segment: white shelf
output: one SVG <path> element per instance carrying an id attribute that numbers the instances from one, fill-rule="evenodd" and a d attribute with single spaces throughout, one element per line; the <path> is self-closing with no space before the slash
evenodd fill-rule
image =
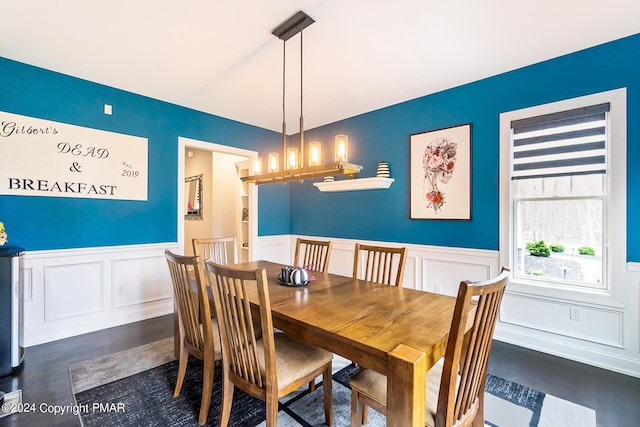
<path id="1" fill-rule="evenodd" d="M 319 182 L 312 184 L 315 186 L 322 192 L 358 191 L 363 190 L 388 189 L 395 180 L 391 178 L 373 177 L 371 178 L 349 179 L 330 182 Z"/>

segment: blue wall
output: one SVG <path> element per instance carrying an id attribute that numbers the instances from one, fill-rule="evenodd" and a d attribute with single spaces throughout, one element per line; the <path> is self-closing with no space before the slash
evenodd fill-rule
<path id="1" fill-rule="evenodd" d="M 0 196 L 0 221 L 5 222 L 10 244 L 21 246 L 28 250 L 36 250 L 169 242 L 177 241 L 177 153 L 179 136 L 258 151 L 279 149 L 281 139 L 278 133 L 196 111 L 6 59 L 0 57 L 0 74 L 2 78 L 2 90 L 0 96 L 0 111 L 148 138 L 148 166 L 149 176 L 148 201 L 102 200 L 52 197 Z M 290 233 L 289 192 L 264 192 L 270 197 L 260 203 L 263 207 L 259 219 L 259 234 Z M 272 201 L 286 208 L 286 215 L 269 207 Z M 113 116 L 103 114 L 104 103 L 113 105 Z"/>
<path id="2" fill-rule="evenodd" d="M 640 206 L 640 171 L 637 165 L 640 151 L 640 34 L 441 92 L 399 104 L 307 131 L 305 140 L 318 140 L 332 147 L 334 134 L 349 134 L 350 160 L 365 167 L 359 177 L 375 176 L 378 161 L 389 161 L 392 176 L 395 180 L 390 189 L 341 193 L 319 193 L 309 182 L 292 184 L 291 233 L 299 234 L 498 250 L 499 246 L 499 113 L 622 87 L 628 88 L 628 261 L 640 261 L 640 224 L 636 219 Z M 472 221 L 411 220 L 409 201 L 409 139 L 411 134 L 472 122 Z"/>
<path id="3" fill-rule="evenodd" d="M 390 189 L 342 193 L 320 193 L 310 182 L 259 186 L 259 235 L 300 234 L 498 250 L 499 130 L 499 113 L 621 87 L 628 89 L 628 242 L 628 261 L 640 261 L 640 224 L 634 219 L 640 208 L 640 171 L 635 165 L 640 153 L 640 34 L 630 37 L 431 95 L 306 131 L 305 140 L 318 140 L 331 147 L 335 134 L 346 133 L 350 138 L 350 159 L 364 167 L 361 177 L 375 176 L 378 161 L 388 161 L 395 181 Z M 280 150 L 280 136 L 273 132 L 0 58 L 0 73 L 3 77 L 0 110 L 25 115 L 149 138 L 149 200 L 144 202 L 34 197 L 0 196 L 0 220 L 5 222 L 12 243 L 32 250 L 176 241 L 177 137 L 181 136 L 264 152 Z M 472 221 L 409 220 L 409 138 L 411 134 L 469 122 L 472 126 Z M 104 102 L 114 105 L 114 116 L 101 114 Z"/>

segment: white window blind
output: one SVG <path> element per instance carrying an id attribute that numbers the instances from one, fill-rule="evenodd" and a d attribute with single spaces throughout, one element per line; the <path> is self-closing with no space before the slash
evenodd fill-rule
<path id="1" fill-rule="evenodd" d="M 596 105 L 512 121 L 512 162 L 511 179 L 518 179 L 600 173 L 606 173 L 607 165 L 606 153 L 607 149 L 606 141 L 607 137 L 606 115 L 610 107 L 608 102 Z"/>

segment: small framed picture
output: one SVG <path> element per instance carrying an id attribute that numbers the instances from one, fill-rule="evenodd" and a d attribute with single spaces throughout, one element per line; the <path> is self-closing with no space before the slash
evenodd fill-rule
<path id="1" fill-rule="evenodd" d="M 471 123 L 459 125 L 410 135 L 410 211 L 411 219 L 430 219 L 471 220 Z"/>

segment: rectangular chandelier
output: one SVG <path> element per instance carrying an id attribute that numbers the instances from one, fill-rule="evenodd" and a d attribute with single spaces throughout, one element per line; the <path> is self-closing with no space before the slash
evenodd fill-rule
<path id="1" fill-rule="evenodd" d="M 348 163 L 348 136 L 339 134 L 335 138 L 335 162 L 322 164 L 322 154 L 320 142 L 314 141 L 309 144 L 309 157 L 305 167 L 305 151 L 303 118 L 302 109 L 303 105 L 302 100 L 302 30 L 315 22 L 312 18 L 302 11 L 298 12 L 282 23 L 271 32 L 274 35 L 283 41 L 283 49 L 286 49 L 286 41 L 300 32 L 301 39 L 300 48 L 300 76 L 301 88 L 300 142 L 299 149 L 292 147 L 287 150 L 286 137 L 285 108 L 285 65 L 284 60 L 286 56 L 283 53 L 283 112 L 282 135 L 282 153 L 270 152 L 267 161 L 267 173 L 262 173 L 263 168 L 259 157 L 253 169 L 254 175 L 246 176 L 240 178 L 242 182 L 258 184 L 265 184 L 330 176 L 347 175 L 352 178 L 362 170 L 362 166 Z"/>

